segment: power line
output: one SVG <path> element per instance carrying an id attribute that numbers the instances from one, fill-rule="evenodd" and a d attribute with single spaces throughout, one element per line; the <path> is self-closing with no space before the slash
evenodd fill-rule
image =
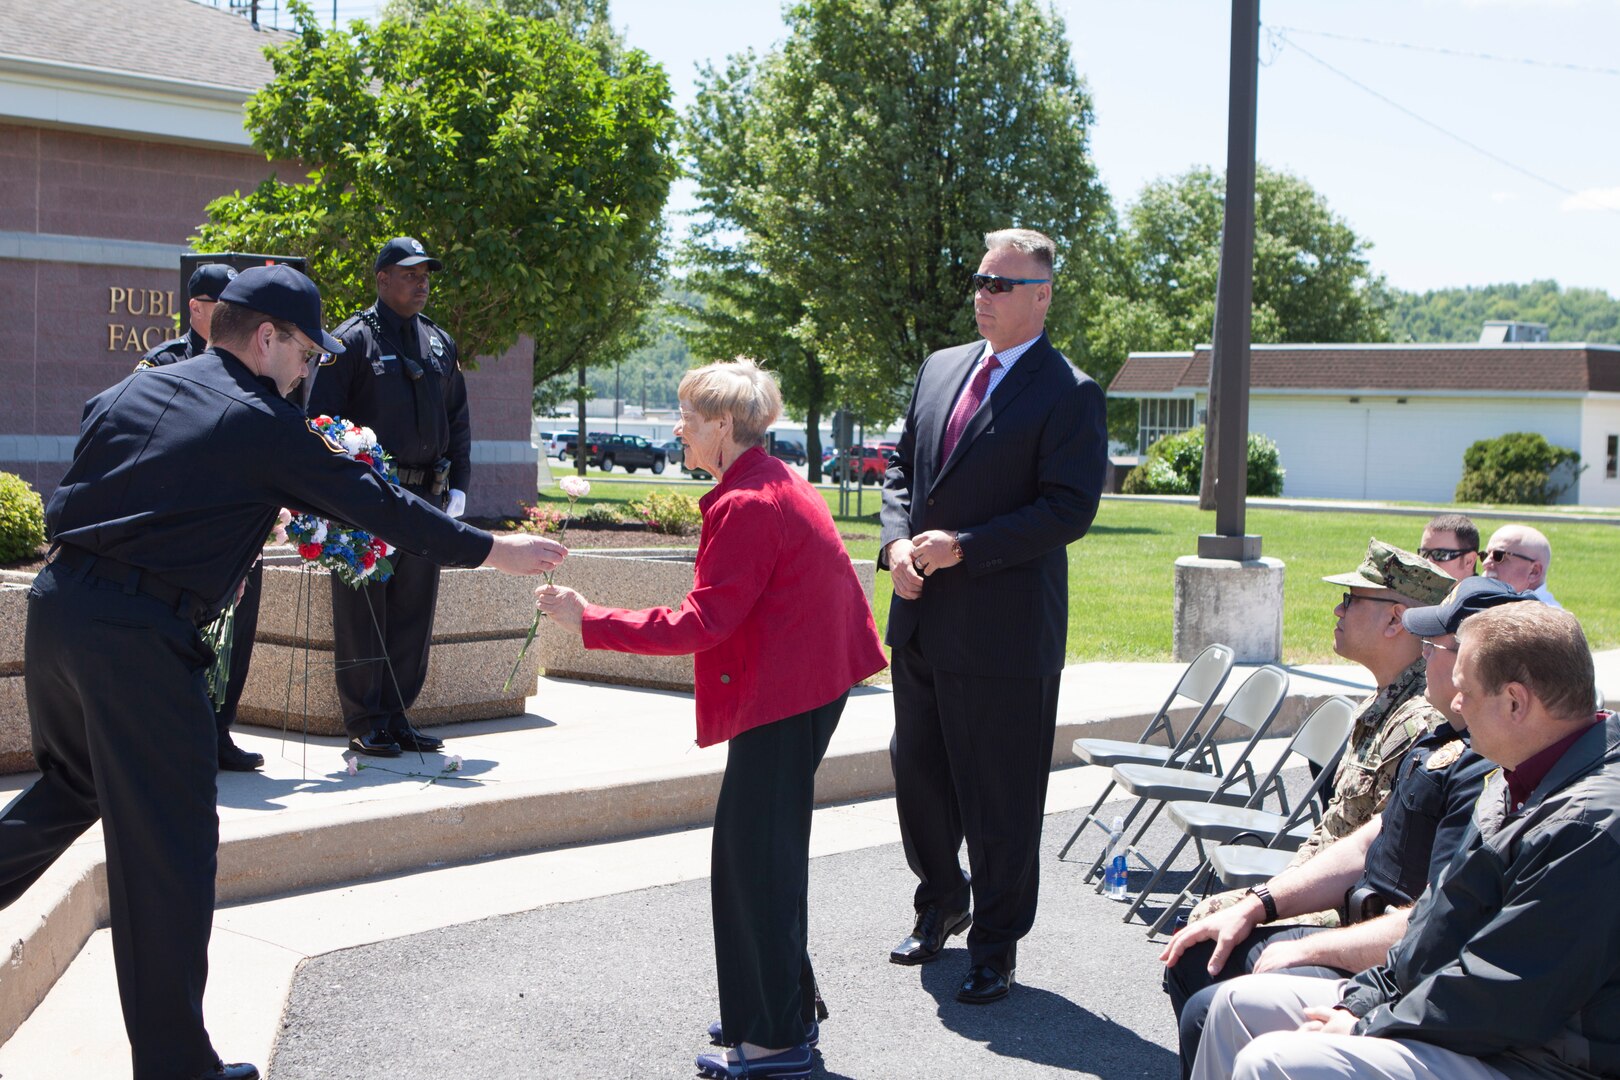
<path id="1" fill-rule="evenodd" d="M 1512 161 L 1428 119 L 1362 82 L 1305 49 L 1282 33 L 1282 28 L 1267 26 L 1267 31 L 1274 41 L 1287 46 L 1366 93 L 1374 97 L 1412 119 L 1501 165 L 1568 196 L 1577 197 L 1578 192 Z M 1610 212 L 1620 215 L 1620 208 L 1602 207 Z"/>
<path id="2" fill-rule="evenodd" d="M 1285 26 L 1267 26 L 1273 31 L 1310 35 L 1355 43 L 1433 53 L 1458 57 L 1524 65 L 1583 73 L 1620 77 L 1620 69 L 1572 63 L 1511 56 L 1372 38 Z"/>

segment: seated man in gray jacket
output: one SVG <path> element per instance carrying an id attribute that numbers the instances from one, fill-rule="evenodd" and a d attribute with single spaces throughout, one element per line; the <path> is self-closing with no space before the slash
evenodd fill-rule
<path id="1" fill-rule="evenodd" d="M 1345 981 L 1251 974 L 1217 989 L 1193 1072 L 1195 1078 L 1402 1076 L 1453 1080 L 1620 1075 L 1620 920 L 1596 917 L 1602 900 L 1620 888 L 1620 720 L 1592 711 L 1594 672 L 1588 643 L 1572 615 L 1539 605 L 1518 603 L 1473 615 L 1458 631 L 1454 708 L 1466 718 L 1476 752 L 1504 767 L 1486 784 L 1473 832 L 1413 908 L 1406 933 L 1381 965 Z"/>

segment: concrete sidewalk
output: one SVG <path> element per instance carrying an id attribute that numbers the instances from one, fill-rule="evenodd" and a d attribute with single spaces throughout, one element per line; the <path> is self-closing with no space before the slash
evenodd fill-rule
<path id="1" fill-rule="evenodd" d="M 221 775 L 219 900 L 207 1007 L 211 1031 L 225 1056 L 267 1064 L 294 969 L 305 957 L 497 914 L 707 875 L 708 823 L 725 758 L 725 747 L 695 748 L 690 695 L 543 679 L 524 717 L 439 728 L 464 765 L 446 774 L 440 754 L 365 760 L 358 775 L 347 774 L 341 740 L 245 730 L 238 741 L 269 759 L 263 773 Z M 107 932 L 100 827 L 92 829 L 23 898 L 0 914 L 9 961 L 0 972 L 0 1077 L 127 1075 L 128 1055 L 118 1011 Z M 818 778 L 818 803 L 834 804 L 816 814 L 817 855 L 897 841 L 887 751 L 893 710 L 886 686 L 855 691 Z M 1081 733 L 1134 738 L 1182 669 L 1178 664 L 1085 664 L 1065 672 L 1054 761 L 1067 764 L 1069 743 Z M 1332 692 L 1358 696 L 1370 690 L 1363 669 L 1328 665 L 1294 670 L 1282 733 L 1316 701 Z M 1089 805 L 1108 778 L 1100 770 L 1068 769 L 1055 773 L 1048 812 Z M 1620 698 L 1620 652 L 1600 654 L 1600 683 Z M 29 775 L 0 782 L 1 799 L 33 782 Z"/>

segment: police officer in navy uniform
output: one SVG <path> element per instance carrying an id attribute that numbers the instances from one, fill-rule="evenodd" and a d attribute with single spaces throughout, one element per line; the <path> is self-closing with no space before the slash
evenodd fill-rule
<path id="1" fill-rule="evenodd" d="M 398 237 L 383 246 L 375 260 L 377 303 L 349 319 L 335 331 L 345 350 L 320 369 L 309 395 L 310 416 L 331 415 L 374 429 L 380 445 L 396 459 L 400 486 L 460 518 L 470 474 L 471 435 L 465 386 L 454 340 L 422 313 L 430 292 L 429 276 L 444 266 L 411 237 Z M 438 566 L 403 552 L 394 561 L 394 573 L 387 581 L 353 587 L 331 579 L 336 684 L 352 751 L 375 756 L 397 757 L 402 751 L 437 751 L 444 742 L 415 728 L 407 718 L 426 679 L 439 576 Z"/>
<path id="2" fill-rule="evenodd" d="M 467 526 L 390 484 L 321 435 L 286 397 L 322 353 L 341 346 L 321 330 L 320 294 L 306 276 L 285 265 L 246 269 L 223 290 L 213 318 L 211 348 L 191 359 L 134 374 L 88 401 L 72 463 L 46 509 L 53 553 L 29 593 L 24 679 L 39 779 L 0 814 L 0 907 L 16 899 L 99 817 L 104 824 L 109 905 L 115 964 L 136 1080 L 250 1080 L 260 1074 L 251 1064 L 223 1065 L 204 1028 L 202 1006 L 213 908 L 217 845 L 216 738 L 204 679 L 213 659 L 199 633 L 230 601 L 283 506 L 350 522 L 435 562 L 535 574 L 555 566 L 565 551 L 536 537 L 499 537 Z"/>
<path id="3" fill-rule="evenodd" d="M 231 771 L 252 771 L 264 766 L 263 754 L 244 750 L 236 745 L 230 735 L 248 673 L 258 620 L 263 569 L 261 561 L 255 561 L 236 607 L 225 701 L 215 704 L 219 769 Z M 222 263 L 203 263 L 194 270 L 188 281 L 189 326 L 186 334 L 163 343 L 147 352 L 136 365 L 136 371 L 167 365 L 196 356 L 207 348 L 213 310 L 222 291 L 238 273 L 234 268 Z"/>

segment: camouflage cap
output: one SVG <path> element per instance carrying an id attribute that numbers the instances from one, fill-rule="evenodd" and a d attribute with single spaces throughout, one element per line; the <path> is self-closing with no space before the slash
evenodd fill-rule
<path id="1" fill-rule="evenodd" d="M 1420 606 L 1438 606 L 1458 583 L 1435 565 L 1415 554 L 1373 538 L 1369 542 L 1365 559 L 1354 572 L 1323 577 L 1326 582 L 1371 590 L 1386 590 L 1395 592 Z"/>

